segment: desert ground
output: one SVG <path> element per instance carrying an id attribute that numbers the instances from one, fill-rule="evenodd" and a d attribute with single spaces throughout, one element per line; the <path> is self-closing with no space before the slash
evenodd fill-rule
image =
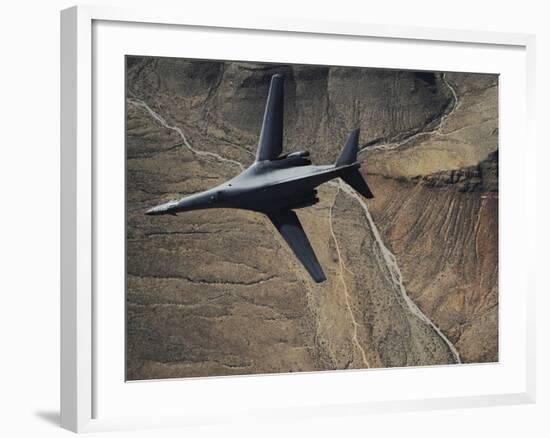
<path id="1" fill-rule="evenodd" d="M 131 380 L 266 373 L 498 362 L 498 76 L 485 74 L 401 71 L 362 68 L 285 65 L 127 57 L 126 141 L 127 325 L 126 377 Z M 273 73 L 285 74 L 285 152 L 309 150 L 314 164 L 330 164 L 336 160 L 351 128 L 361 127 L 361 170 L 376 198 L 367 201 L 339 180 L 319 186 L 319 204 L 296 211 L 328 278 L 325 283 L 315 284 L 267 218 L 255 212 L 225 209 L 196 211 L 172 216 L 145 216 L 146 209 L 163 202 L 212 187 L 238 174 L 254 160 L 270 78 Z"/>

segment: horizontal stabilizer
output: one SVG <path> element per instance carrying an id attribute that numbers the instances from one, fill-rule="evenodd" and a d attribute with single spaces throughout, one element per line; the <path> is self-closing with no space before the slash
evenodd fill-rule
<path id="1" fill-rule="evenodd" d="M 325 281 L 326 277 L 297 216 L 292 210 L 283 210 L 275 212 L 271 212 L 267 214 L 270 219 L 294 253 L 306 269 L 312 278 L 318 283 Z"/>
<path id="2" fill-rule="evenodd" d="M 340 177 L 356 191 L 366 198 L 368 199 L 375 198 L 371 191 L 362 175 L 361 174 L 358 169 L 354 169 L 353 171 Z"/>

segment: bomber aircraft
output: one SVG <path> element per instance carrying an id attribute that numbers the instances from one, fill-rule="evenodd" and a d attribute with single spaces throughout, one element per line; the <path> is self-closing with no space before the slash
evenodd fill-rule
<path id="1" fill-rule="evenodd" d="M 327 165 L 312 165 L 309 152 L 300 151 L 282 155 L 283 139 L 284 75 L 278 74 L 272 75 L 255 161 L 250 166 L 237 176 L 219 186 L 153 207 L 146 212 L 147 215 L 175 214 L 192 210 L 218 208 L 233 208 L 250 210 L 262 213 L 268 217 L 316 283 L 325 281 L 326 277 L 312 247 L 294 210 L 310 206 L 318 202 L 316 187 L 332 179 L 339 177 L 366 198 L 372 198 L 373 194 L 359 171 L 360 164 L 357 160 L 359 129 L 352 130 L 343 149 L 335 164 Z"/>

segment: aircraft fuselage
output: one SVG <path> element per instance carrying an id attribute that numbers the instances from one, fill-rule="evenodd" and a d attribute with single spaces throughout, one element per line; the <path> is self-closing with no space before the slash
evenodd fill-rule
<path id="1" fill-rule="evenodd" d="M 174 214 L 193 210 L 219 208 L 232 208 L 256 211 L 266 215 L 311 276 L 315 282 L 325 282 L 326 277 L 299 219 L 294 210 L 312 205 L 318 202 L 316 187 L 332 179 L 339 177 L 356 191 L 368 199 L 374 197 L 359 169 L 360 165 L 357 160 L 359 149 L 359 129 L 352 129 L 335 165 L 312 165 L 307 151 L 301 151 L 283 155 L 283 75 L 277 74 L 272 76 L 257 150 L 254 163 L 237 176 L 217 187 L 157 206 L 148 210 L 145 214 L 152 215 Z"/>
<path id="2" fill-rule="evenodd" d="M 312 205 L 318 201 L 315 189 L 319 185 L 359 167 L 358 163 L 343 166 L 327 165 L 312 165 L 305 152 L 297 152 L 273 161 L 260 161 L 254 163 L 240 174 L 232 179 L 214 188 L 173 201 L 165 203 L 151 209 L 146 213 L 151 215 L 174 214 L 181 212 L 201 209 L 218 208 L 235 208 L 266 212 L 286 208 L 296 209 Z"/>

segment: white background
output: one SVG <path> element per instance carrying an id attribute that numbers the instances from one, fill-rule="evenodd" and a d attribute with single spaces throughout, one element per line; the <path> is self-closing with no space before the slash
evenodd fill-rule
<path id="1" fill-rule="evenodd" d="M 73 5 L 68 1 L 54 0 L 49 2 L 29 1 L 2 6 L 0 36 L 2 63 L 0 67 L 1 155 L 0 184 L 1 196 L 0 223 L 2 232 L 0 262 L 2 305 L 0 320 L 1 346 L 0 427 L 2 436 L 57 436 L 70 434 L 57 428 L 59 394 L 59 243 L 59 9 Z M 538 33 L 537 69 L 537 124 L 539 136 L 538 167 L 538 188 L 541 202 L 550 187 L 545 176 L 549 153 L 545 133 L 550 114 L 545 103 L 549 97 L 547 81 L 541 79 L 550 77 L 550 31 L 547 24 L 548 14 L 543 8 L 543 2 L 528 1 L 514 2 L 509 6 L 498 1 L 417 1 L 355 2 L 341 0 L 324 5 L 320 2 L 275 1 L 263 2 L 168 1 L 156 0 L 154 5 L 188 7 L 223 10 L 229 18 L 235 14 L 265 15 L 273 11 L 278 15 L 321 19 L 443 27 Z M 549 322 L 544 311 L 550 304 L 544 281 L 549 259 L 544 250 L 549 245 L 547 228 L 542 225 L 549 222 L 548 209 L 540 203 L 538 254 L 530 256 L 538 266 L 538 404 L 527 406 L 373 415 L 358 417 L 314 419 L 305 421 L 279 422 L 262 427 L 261 436 L 342 436 L 346 434 L 389 436 L 549 436 L 550 384 L 545 371 L 550 370 L 548 340 Z M 111 433 L 107 436 L 182 436 L 256 436 L 260 431 L 255 423 L 241 423 L 228 426 L 215 426 L 175 431 L 171 430 Z M 148 4 L 140 1 L 112 1 L 99 3 L 129 5 Z"/>

